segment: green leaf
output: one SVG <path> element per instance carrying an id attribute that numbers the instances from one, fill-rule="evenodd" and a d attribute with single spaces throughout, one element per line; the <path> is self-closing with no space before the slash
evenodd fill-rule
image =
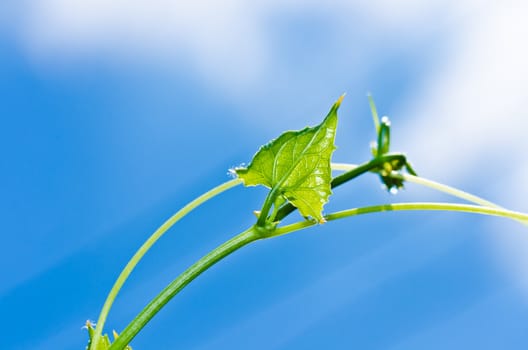
<path id="1" fill-rule="evenodd" d="M 337 124 L 337 111 L 344 96 L 341 96 L 331 109 L 327 116 L 322 123 L 314 127 L 308 127 L 299 131 L 289 131 L 284 133 L 276 139 L 261 147 L 247 168 L 236 168 L 235 170 L 246 186 L 264 185 L 272 190 L 278 196 L 282 196 L 299 209 L 302 216 L 315 218 L 320 222 L 324 222 L 322 211 L 331 193 L 331 156 L 336 147 L 334 143 Z M 277 197 L 271 199 L 275 201 Z"/>

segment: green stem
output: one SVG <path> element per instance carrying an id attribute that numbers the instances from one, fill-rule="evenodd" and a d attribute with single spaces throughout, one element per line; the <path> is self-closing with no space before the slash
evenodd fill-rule
<path id="1" fill-rule="evenodd" d="M 415 203 L 400 203 L 379 205 L 349 209 L 326 215 L 325 218 L 327 221 L 331 221 L 359 215 L 381 212 L 392 211 L 448 211 L 472 213 L 485 215 L 498 216 L 520 221 L 524 221 L 528 220 L 528 214 L 508 210 L 500 208 L 485 207 L 474 205 L 450 203 L 441 203 L 417 202 Z M 309 227 L 318 224 L 313 221 L 303 221 L 277 228 L 269 237 L 275 237 L 283 235 Z"/>
<path id="2" fill-rule="evenodd" d="M 278 188 L 278 186 L 277 186 L 270 191 L 266 197 L 262 208 L 258 217 L 256 225 L 260 227 L 264 227 L 266 223 L 268 216 L 269 210 L 270 212 L 271 207 L 275 201 L 277 194 L 276 188 Z"/>
<path id="3" fill-rule="evenodd" d="M 109 350 L 123 350 L 127 345 L 137 334 L 177 293 L 198 276 L 219 261 L 239 249 L 248 244 L 261 238 L 257 228 L 251 226 L 251 228 L 234 237 L 216 248 L 203 257 L 186 270 L 157 295 L 132 321 L 123 331 L 111 346 Z"/>
<path id="4" fill-rule="evenodd" d="M 500 208 L 502 207 L 492 202 L 453 187 L 442 184 L 425 178 L 407 174 L 402 173 L 400 174 L 394 174 L 394 173 L 390 176 L 399 177 L 405 181 L 417 184 L 428 187 L 437 191 L 446 193 L 464 200 L 480 205 L 490 207 Z"/>
<path id="5" fill-rule="evenodd" d="M 370 161 L 357 166 L 352 166 L 347 169 L 346 172 L 333 178 L 331 183 L 331 187 L 335 188 L 357 177 L 358 176 L 376 169 L 382 165 L 387 162 L 391 162 L 394 160 L 405 158 L 404 154 L 398 153 L 390 153 L 382 156 L 376 157 Z M 332 170 L 343 170 L 341 169 L 334 168 L 334 165 L 339 163 L 332 163 Z"/>
<path id="6" fill-rule="evenodd" d="M 477 196 L 473 195 L 469 193 L 428 179 L 408 174 L 392 172 L 394 173 L 390 176 L 398 177 L 408 182 L 409 182 L 425 186 L 451 195 L 479 205 L 484 206 L 503 209 L 505 208 L 494 203 Z M 523 224 L 528 226 L 528 221 L 524 220 L 518 220 Z"/>
<path id="7" fill-rule="evenodd" d="M 168 229 L 194 209 L 205 202 L 227 190 L 242 183 L 240 179 L 233 179 L 222 184 L 212 189 L 193 200 L 186 205 L 161 225 L 144 243 L 136 252 L 127 264 L 120 274 L 109 293 L 106 299 L 99 316 L 93 338 L 91 344 L 90 350 L 96 350 L 96 347 L 100 340 L 107 317 L 114 301 L 123 285 L 133 270 L 142 258 L 153 245 L 165 234 Z"/>
<path id="8" fill-rule="evenodd" d="M 393 172 L 390 177 L 402 179 L 409 182 L 425 186 L 433 189 L 476 204 L 489 207 L 502 208 L 502 207 L 492 202 L 453 187 L 420 177 L 408 174 Z M 344 163 L 332 163 L 331 165 L 333 170 L 339 170 L 348 172 L 360 168 L 360 166 Z"/>

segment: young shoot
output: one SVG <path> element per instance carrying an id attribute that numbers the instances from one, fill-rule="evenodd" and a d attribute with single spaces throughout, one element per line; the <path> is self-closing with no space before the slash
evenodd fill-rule
<path id="1" fill-rule="evenodd" d="M 372 158 L 358 165 L 339 163 L 332 163 L 338 120 L 338 111 L 344 96 L 340 97 L 333 105 L 327 115 L 319 125 L 295 131 L 288 131 L 261 147 L 247 167 L 239 167 L 232 171 L 238 177 L 219 185 L 193 200 L 172 216 L 149 237 L 128 262 L 112 287 L 102 308 L 95 329 L 92 323 L 86 322 L 89 337 L 87 350 L 131 350 L 130 343 L 150 320 L 177 294 L 197 277 L 219 261 L 250 243 L 291 233 L 316 225 L 360 215 L 390 211 L 405 211 L 416 210 L 461 212 L 502 217 L 518 221 L 524 224 L 528 223 L 528 214 L 508 210 L 474 195 L 418 176 L 404 154 L 391 151 L 391 125 L 388 117 L 379 118 L 373 99 L 369 94 L 369 100 L 375 131 L 375 141 L 371 144 Z M 257 217 L 254 224 L 199 259 L 171 282 L 141 310 L 119 335 L 114 330 L 112 342 L 107 334 L 103 332 L 106 321 L 114 301 L 125 282 L 142 258 L 169 229 L 190 212 L 205 202 L 240 184 L 247 186 L 266 186 L 269 190 L 260 210 L 255 212 Z M 387 203 L 365 207 L 355 207 L 327 214 L 322 211 L 336 188 L 360 176 L 369 173 L 376 174 L 389 192 L 396 193 L 407 182 L 429 187 L 435 190 L 449 194 L 474 204 L 417 202 L 411 203 Z M 304 219 L 289 225 L 280 224 L 285 218 L 297 209 Z M 338 176 L 332 177 L 332 170 L 343 171 Z"/>

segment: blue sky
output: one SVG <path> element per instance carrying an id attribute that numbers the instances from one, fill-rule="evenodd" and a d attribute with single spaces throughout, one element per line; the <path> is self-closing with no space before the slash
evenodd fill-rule
<path id="1" fill-rule="evenodd" d="M 525 127 L 528 77 L 526 39 L 528 7 L 521 2 L 484 5 L 478 2 L 365 1 L 320 3 L 315 1 L 217 2 L 119 1 L 45 0 L 37 1 L 7 1 L 0 6 L 0 92 L 2 172 L 2 245 L 0 249 L 0 337 L 3 349 L 83 349 L 87 336 L 81 328 L 87 318 L 94 320 L 118 272 L 141 243 L 164 220 L 191 199 L 228 178 L 227 169 L 248 161 L 260 145 L 286 131 L 318 123 L 341 92 L 348 93 L 340 112 L 335 161 L 359 163 L 368 159 L 373 132 L 365 92 L 372 91 L 381 113 L 392 117 L 394 149 L 406 152 L 421 175 L 469 190 L 512 209 L 528 211 L 525 199 L 528 194 Z M 499 219 L 447 213 L 387 213 L 337 222 L 246 247 L 208 271 L 179 295 L 134 339 L 134 349 L 367 349 L 524 348 L 528 340 L 528 238 L 525 227 Z M 237 188 L 208 203 L 183 220 L 146 256 L 121 293 L 106 326 L 120 330 L 162 288 L 199 257 L 254 222 L 252 210 L 260 208 L 265 190 Z M 445 200 L 449 198 L 411 185 L 396 197 L 382 191 L 377 177 L 366 176 L 336 193 L 326 211 L 393 201 Z"/>

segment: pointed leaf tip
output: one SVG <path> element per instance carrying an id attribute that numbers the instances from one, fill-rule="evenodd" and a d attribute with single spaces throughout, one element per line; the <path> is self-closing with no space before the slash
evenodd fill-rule
<path id="1" fill-rule="evenodd" d="M 335 104 L 336 108 L 339 108 L 342 102 L 346 95 L 346 93 L 343 93 L 338 99 Z"/>
<path id="2" fill-rule="evenodd" d="M 342 102 L 346 95 L 346 93 L 343 93 L 336 101 L 332 106 L 330 111 L 328 115 L 330 115 L 337 112 L 338 108 L 339 109 Z"/>

